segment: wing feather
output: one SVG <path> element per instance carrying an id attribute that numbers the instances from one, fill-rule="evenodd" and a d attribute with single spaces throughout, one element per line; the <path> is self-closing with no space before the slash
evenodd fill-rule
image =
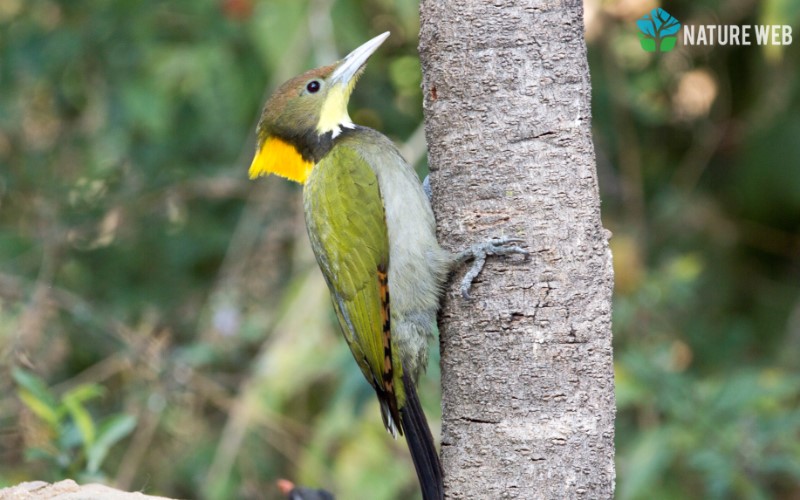
<path id="1" fill-rule="evenodd" d="M 398 408 L 404 394 L 402 384 L 395 382 L 402 380 L 402 366 L 392 351 L 387 274 L 389 263 L 389 245 L 384 206 L 375 172 L 357 152 L 344 145 L 338 145 L 313 169 L 304 189 L 305 216 L 310 239 L 318 262 L 331 292 L 335 309 L 346 340 L 361 370 L 378 394 L 386 427 L 394 434 L 400 427 Z"/>

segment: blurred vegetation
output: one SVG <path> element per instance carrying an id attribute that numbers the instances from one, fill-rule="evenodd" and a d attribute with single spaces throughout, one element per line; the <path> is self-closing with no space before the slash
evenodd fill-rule
<path id="1" fill-rule="evenodd" d="M 593 2 L 586 12 L 594 99 L 593 116 L 605 225 L 611 229 L 616 278 L 614 321 L 617 396 L 618 494 L 619 499 L 727 498 L 800 498 L 800 163 L 800 43 L 785 47 L 683 47 L 657 56 L 640 50 L 632 21 L 657 6 L 656 2 Z M 769 0 L 762 2 L 671 2 L 663 6 L 684 24 L 791 24 L 796 35 L 800 24 L 800 3 Z"/>
<path id="2" fill-rule="evenodd" d="M 392 36 L 372 59 L 350 106 L 353 120 L 385 131 L 424 170 L 419 63 L 416 55 L 417 3 L 409 0 L 220 0 L 176 1 L 0 0 L 0 486 L 35 479 L 107 480 L 122 488 L 187 498 L 259 498 L 276 496 L 275 478 L 331 489 L 346 499 L 405 499 L 416 495 L 415 475 L 403 443 L 390 440 L 381 425 L 376 402 L 339 336 L 325 288 L 308 249 L 296 187 L 277 178 L 250 183 L 245 174 L 253 149 L 253 128 L 266 93 L 301 70 L 332 61 L 375 34 L 390 29 Z M 661 55 L 641 51 L 633 22 L 657 3 L 587 0 L 586 19 L 594 98 L 594 123 L 605 225 L 611 229 L 617 279 L 614 320 L 618 401 L 618 496 L 622 498 L 797 498 L 800 488 L 800 42 L 788 47 L 681 47 Z M 710 0 L 664 5 L 682 23 L 735 24 L 776 23 L 800 26 L 800 8 L 787 1 L 731 2 Z M 434 356 L 421 394 L 438 435 L 438 357 Z"/>

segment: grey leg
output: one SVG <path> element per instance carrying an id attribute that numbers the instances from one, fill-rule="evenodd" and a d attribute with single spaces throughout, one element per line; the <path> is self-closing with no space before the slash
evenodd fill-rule
<path id="1" fill-rule="evenodd" d="M 516 244 L 525 241 L 520 239 L 504 237 L 502 238 L 496 238 L 480 243 L 474 245 L 468 249 L 456 255 L 456 264 L 462 264 L 473 259 L 472 265 L 462 279 L 460 289 L 462 296 L 466 299 L 470 298 L 469 291 L 474 280 L 478 276 L 485 264 L 487 256 L 494 255 L 507 255 L 518 254 L 526 256 L 530 253 Z"/>

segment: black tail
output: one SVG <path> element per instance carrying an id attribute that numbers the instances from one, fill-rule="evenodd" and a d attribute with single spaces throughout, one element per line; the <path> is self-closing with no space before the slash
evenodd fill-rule
<path id="1" fill-rule="evenodd" d="M 424 500 L 443 500 L 444 496 L 443 489 L 443 474 L 438 454 L 434 445 L 433 438 L 418 398 L 414 382 L 410 378 L 407 371 L 404 371 L 403 378 L 406 400 L 404 407 L 400 409 L 403 429 L 407 443 L 418 477 Z"/>

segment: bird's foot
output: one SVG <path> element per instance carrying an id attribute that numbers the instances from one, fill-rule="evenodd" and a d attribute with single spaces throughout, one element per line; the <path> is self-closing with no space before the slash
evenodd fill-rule
<path id="1" fill-rule="evenodd" d="M 470 298 L 469 291 L 473 282 L 482 270 L 485 264 L 487 257 L 491 255 L 507 255 L 518 254 L 528 256 L 529 252 L 517 245 L 525 240 L 515 238 L 504 237 L 500 238 L 494 238 L 484 242 L 476 244 L 468 249 L 457 254 L 456 262 L 461 264 L 473 259 L 473 263 L 462 279 L 460 289 L 462 296 L 466 299 Z"/>

